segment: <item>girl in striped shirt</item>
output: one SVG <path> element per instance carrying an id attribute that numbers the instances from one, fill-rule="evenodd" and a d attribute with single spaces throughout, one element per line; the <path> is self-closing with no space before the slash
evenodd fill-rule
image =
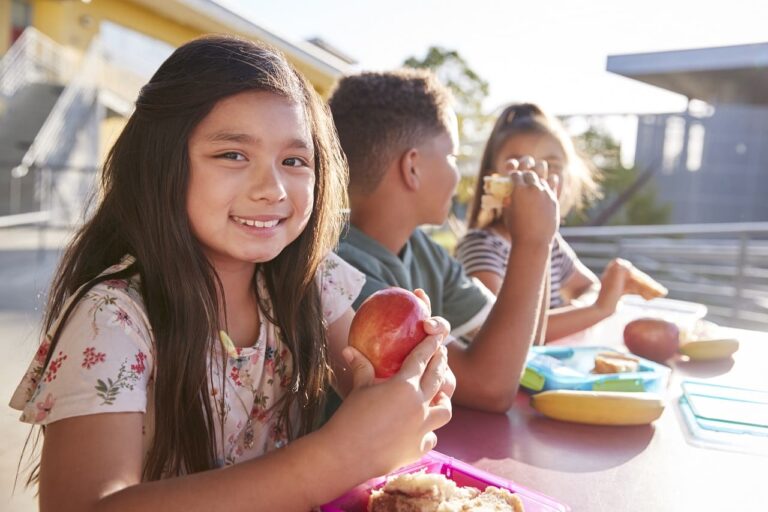
<path id="1" fill-rule="evenodd" d="M 495 172 L 505 172 L 522 169 L 532 169 L 542 178 L 546 179 L 557 193 L 562 218 L 572 209 L 580 207 L 586 200 L 599 196 L 599 188 L 589 167 L 577 154 L 571 140 L 558 120 L 545 114 L 537 105 L 526 103 L 511 105 L 505 109 L 497 120 L 485 147 L 468 224 L 469 230 L 457 246 L 456 255 L 465 267 L 468 274 L 479 279 L 492 291 L 497 292 L 506 270 L 506 262 L 512 241 L 502 219 L 480 209 L 480 201 L 483 194 L 483 177 Z M 560 234 L 556 233 L 552 242 L 550 265 L 550 297 L 546 341 L 558 339 L 590 327 L 613 313 L 621 296 L 626 293 L 631 263 L 618 259 L 610 262 L 600 279 L 582 263 Z M 586 305 L 578 299 L 587 297 L 596 290 L 598 295 L 594 302 Z"/>

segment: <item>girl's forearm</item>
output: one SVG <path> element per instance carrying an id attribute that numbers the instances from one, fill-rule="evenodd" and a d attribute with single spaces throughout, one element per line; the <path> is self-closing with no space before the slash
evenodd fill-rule
<path id="1" fill-rule="evenodd" d="M 610 312 L 605 311 L 595 304 L 587 306 L 569 306 L 550 310 L 548 314 L 548 323 L 546 333 L 546 341 L 549 342 L 579 332 L 592 326 L 611 315 Z"/>
<path id="2" fill-rule="evenodd" d="M 321 430 L 294 441 L 285 447 L 253 460 L 227 467 L 175 478 L 140 484 L 123 489 L 100 500 L 92 510 L 110 512 L 160 509 L 166 512 L 185 512 L 218 510 L 239 511 L 272 510 L 305 511 L 331 500 L 372 475 L 361 474 L 359 466 L 326 436 Z"/>

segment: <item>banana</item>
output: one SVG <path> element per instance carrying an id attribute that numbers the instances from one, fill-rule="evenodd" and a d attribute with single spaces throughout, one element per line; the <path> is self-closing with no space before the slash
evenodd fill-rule
<path id="1" fill-rule="evenodd" d="M 641 425 L 650 423 L 659 417 L 663 412 L 665 405 L 663 398 L 659 394 L 644 392 L 621 392 L 566 390 L 550 390 L 532 396 L 532 407 L 549 418 L 570 422 L 598 425 Z"/>
<path id="2" fill-rule="evenodd" d="M 724 359 L 729 357 L 738 350 L 739 346 L 738 340 L 725 337 L 728 334 L 724 332 L 722 328 L 713 322 L 701 319 L 694 326 L 686 331 L 681 331 L 679 353 L 686 355 L 692 360 L 707 360 Z"/>
<path id="3" fill-rule="evenodd" d="M 707 360 L 724 359 L 729 357 L 739 349 L 739 341 L 735 339 L 703 339 L 701 340 L 694 340 L 683 343 L 679 348 L 679 352 L 687 356 L 692 360 Z"/>

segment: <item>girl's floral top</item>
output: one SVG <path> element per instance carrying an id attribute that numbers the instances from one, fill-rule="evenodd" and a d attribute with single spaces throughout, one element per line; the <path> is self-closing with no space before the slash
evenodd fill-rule
<path id="1" fill-rule="evenodd" d="M 154 422 L 153 392 L 155 344 L 141 296 L 138 275 L 128 279 L 106 280 L 89 290 L 74 309 L 65 325 L 47 367 L 43 366 L 50 347 L 51 334 L 46 335 L 11 400 L 11 406 L 22 411 L 21 422 L 45 425 L 67 417 L 110 412 L 144 412 L 143 430 L 145 454 L 150 445 Z M 278 335 L 278 328 L 262 317 L 258 340 L 251 347 L 237 348 L 215 342 L 220 357 L 211 366 L 211 402 L 222 420 L 215 422 L 216 438 L 222 440 L 218 450 L 221 465 L 231 464 L 258 456 L 285 443 L 288 435 L 268 409 L 284 395 L 289 385 L 293 367 L 291 354 Z M 325 322 L 332 324 L 349 308 L 364 284 L 365 276 L 331 252 L 321 265 L 317 276 Z M 113 273 L 125 268 L 134 261 L 130 255 L 104 273 Z M 220 362 L 223 358 L 222 350 L 227 354 L 225 368 Z M 251 428 L 246 428 L 250 416 Z"/>

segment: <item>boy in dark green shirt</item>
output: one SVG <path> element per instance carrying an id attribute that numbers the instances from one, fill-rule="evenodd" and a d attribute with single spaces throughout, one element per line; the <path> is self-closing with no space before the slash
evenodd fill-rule
<path id="1" fill-rule="evenodd" d="M 397 256 L 354 226 L 350 226 L 348 232 L 341 242 L 338 252 L 344 259 L 366 274 L 366 284 L 353 305 L 356 310 L 364 299 L 377 290 L 391 286 L 398 286 L 411 290 L 419 288 L 424 289 L 430 299 L 433 312 L 445 318 L 451 323 L 453 336 L 465 336 L 480 327 L 495 301 L 495 296 L 479 282 L 470 279 L 459 262 L 448 254 L 444 248 L 434 242 L 421 229 L 416 229 Z"/>
<path id="2" fill-rule="evenodd" d="M 472 338 L 468 347 L 455 342 L 448 346 L 450 366 L 458 382 L 453 402 L 489 411 L 504 412 L 512 406 L 530 344 L 542 331 L 550 245 L 558 224 L 557 202 L 550 187 L 530 171 L 511 173 L 515 189 L 503 214 L 507 228 L 515 240 L 502 286 L 496 298 L 477 281 L 468 278 L 458 262 L 417 228 L 424 224 L 442 224 L 447 218 L 459 176 L 455 162 L 458 149 L 457 123 L 449 93 L 428 71 L 405 70 L 388 73 L 365 73 L 343 78 L 329 101 L 343 150 L 347 155 L 350 171 L 351 226 L 338 251 L 343 258 L 366 274 L 367 282 L 357 304 L 378 289 L 390 286 L 424 289 L 432 302 L 433 312 L 452 322 L 452 335 Z"/>

